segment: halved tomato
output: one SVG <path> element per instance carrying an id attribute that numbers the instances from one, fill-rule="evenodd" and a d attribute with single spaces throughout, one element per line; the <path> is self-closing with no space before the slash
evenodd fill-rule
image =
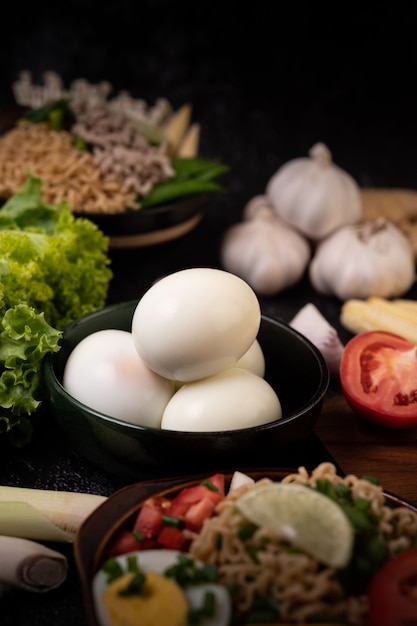
<path id="1" fill-rule="evenodd" d="M 417 425 L 417 346 L 400 336 L 386 331 L 368 331 L 357 335 L 347 342 L 342 356 L 340 368 L 340 379 L 342 391 L 349 405 L 362 416 L 382 426 L 395 429 L 409 428 Z"/>
<path id="2" fill-rule="evenodd" d="M 409 548 L 392 557 L 385 565 L 371 580 L 368 590 L 368 594 L 370 617 L 370 626 L 417 626 L 417 548 Z"/>

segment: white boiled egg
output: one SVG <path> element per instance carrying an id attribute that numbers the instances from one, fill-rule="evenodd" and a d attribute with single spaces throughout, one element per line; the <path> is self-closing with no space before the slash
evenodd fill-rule
<path id="1" fill-rule="evenodd" d="M 121 565 L 123 571 L 127 571 L 128 559 L 135 559 L 141 571 L 151 576 L 152 590 L 145 596 L 136 595 L 122 596 L 118 594 L 119 588 L 126 585 L 125 578 L 110 584 L 107 581 L 107 575 L 102 569 L 98 571 L 93 580 L 93 595 L 96 615 L 100 626 L 138 626 L 176 626 L 186 624 L 188 611 L 202 607 L 206 593 L 213 593 L 215 600 L 214 614 L 199 622 L 203 626 L 229 626 L 231 619 L 231 603 L 229 594 L 226 588 L 218 584 L 210 583 L 180 587 L 178 583 L 163 576 L 165 571 L 178 563 L 179 551 L 164 549 L 157 549 L 130 553 L 116 557 L 116 561 Z"/>
<path id="2" fill-rule="evenodd" d="M 178 381 L 187 382 L 210 376 L 236 363 L 250 347 L 256 339 L 261 320 L 260 306 L 256 294 L 248 284 L 240 278 L 223 270 L 208 268 L 192 268 L 176 272 L 161 279 L 152 286 L 139 301 L 132 320 L 132 332 L 138 352 L 150 368 L 164 377 Z"/>
<path id="3" fill-rule="evenodd" d="M 148 368 L 136 351 L 131 332 L 113 329 L 106 329 L 88 335 L 71 352 L 66 364 L 63 377 L 63 384 L 67 392 L 80 402 L 93 409 L 112 417 L 132 423 L 159 428 L 164 409 L 174 392 L 173 383 L 160 376 Z"/>
<path id="4" fill-rule="evenodd" d="M 257 339 L 256 339 L 244 355 L 236 362 L 235 367 L 239 367 L 243 369 L 246 369 L 261 377 L 263 377 L 265 373 L 265 360 L 264 356 L 263 351 Z"/>
<path id="5" fill-rule="evenodd" d="M 247 370 L 232 367 L 204 379 L 184 384 L 175 394 L 167 404 L 161 422 L 161 428 L 170 430 L 195 432 L 208 431 L 220 431 L 241 429 L 268 423 L 281 418 L 282 414 L 281 405 L 276 393 L 266 380 Z"/>

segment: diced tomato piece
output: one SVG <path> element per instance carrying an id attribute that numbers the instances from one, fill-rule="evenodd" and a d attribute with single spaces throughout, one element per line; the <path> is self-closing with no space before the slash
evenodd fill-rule
<path id="1" fill-rule="evenodd" d="M 201 483 L 192 487 L 185 488 L 172 500 L 166 514 L 176 517 L 185 517 L 188 510 L 192 505 L 196 504 L 205 498 L 210 499 L 215 505 L 223 499 L 225 494 L 224 487 L 224 474 L 215 474 L 208 479 L 208 482 L 214 487 L 212 488 L 205 485 L 207 484 Z"/>
<path id="2" fill-rule="evenodd" d="M 169 499 L 161 496 L 155 496 L 150 498 L 149 498 L 144 502 L 134 523 L 133 532 L 140 532 L 147 539 L 153 538 L 157 536 L 162 527 L 162 517 L 170 506 L 171 502 Z"/>
<path id="3" fill-rule="evenodd" d="M 111 544 L 107 551 L 107 558 L 115 557 L 119 555 L 134 551 L 140 550 L 144 548 L 141 541 L 137 539 L 131 531 L 124 529 L 122 529 L 117 535 Z"/>
<path id="4" fill-rule="evenodd" d="M 208 480 L 208 482 L 212 483 L 213 486 L 216 487 L 219 493 L 223 498 L 225 494 L 225 478 L 224 474 L 217 473 L 217 474 L 212 475 Z"/>
<path id="5" fill-rule="evenodd" d="M 175 527 L 168 526 L 164 526 L 159 533 L 157 541 L 159 545 L 168 549 L 181 550 L 185 550 L 189 543 L 189 542 L 184 536 L 181 530 Z"/>
<path id="6" fill-rule="evenodd" d="M 184 517 L 187 527 L 191 530 L 197 531 L 200 530 L 203 524 L 204 520 L 212 515 L 214 511 L 216 504 L 213 500 L 207 497 L 203 497 L 200 501 L 190 506 Z"/>

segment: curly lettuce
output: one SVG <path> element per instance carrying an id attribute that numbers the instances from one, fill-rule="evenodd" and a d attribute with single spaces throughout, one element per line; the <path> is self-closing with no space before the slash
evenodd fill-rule
<path id="1" fill-rule="evenodd" d="M 41 180 L 30 175 L 27 182 L 0 210 L 0 438 L 16 446 L 30 442 L 33 432 L 33 418 L 42 403 L 42 362 L 47 353 L 59 350 L 59 342 L 64 328 L 76 319 L 104 306 L 112 274 L 108 252 L 108 238 L 88 219 L 74 217 L 67 203 L 47 205 L 41 199 Z"/>

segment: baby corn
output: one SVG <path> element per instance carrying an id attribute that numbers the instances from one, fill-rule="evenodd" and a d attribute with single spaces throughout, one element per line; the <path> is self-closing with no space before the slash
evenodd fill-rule
<path id="1" fill-rule="evenodd" d="M 365 300 L 359 300 L 355 299 L 347 300 L 343 305 L 341 310 L 340 319 L 342 325 L 353 333 L 357 334 L 361 332 L 376 330 L 382 330 L 394 333 L 403 337 L 417 345 L 417 302 L 400 299 L 389 300 L 381 297 L 372 297 Z"/>

